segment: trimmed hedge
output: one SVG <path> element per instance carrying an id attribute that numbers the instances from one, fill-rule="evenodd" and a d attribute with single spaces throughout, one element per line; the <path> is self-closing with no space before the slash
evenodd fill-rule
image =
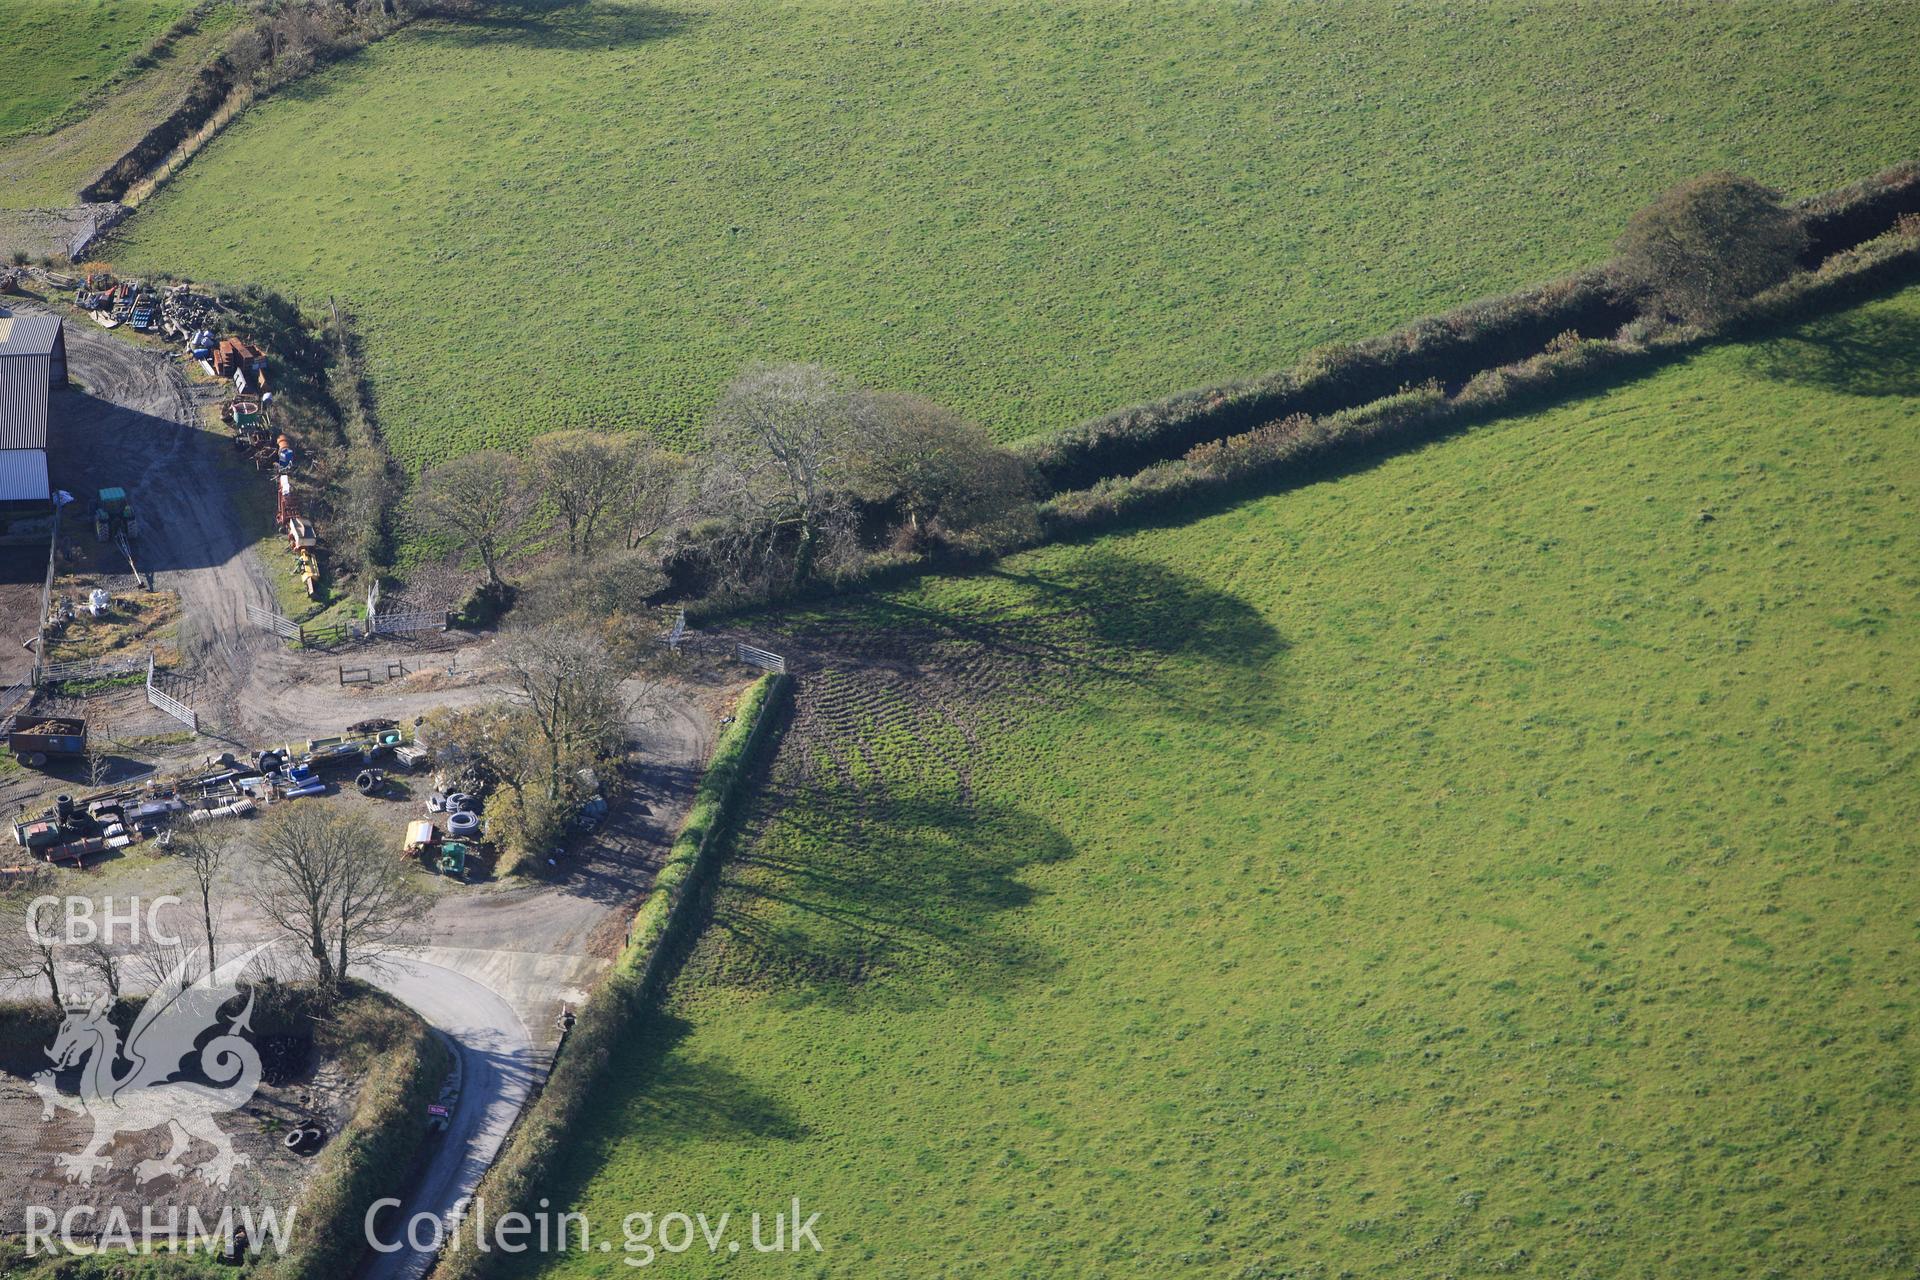
<path id="1" fill-rule="evenodd" d="M 718 744 L 683 827 L 655 879 L 654 888 L 635 915 L 622 953 L 581 1009 L 567 1041 L 538 1099 L 524 1113 L 500 1156 L 475 1193 L 488 1202 L 490 1216 L 530 1207 L 554 1172 L 557 1157 L 585 1113 L 592 1089 L 604 1078 L 618 1046 L 658 994 L 696 920 L 704 887 L 720 863 L 747 778 L 776 724 L 791 677 L 768 674 L 747 689 L 737 708 L 735 719 Z M 502 1255 L 455 1247 L 443 1256 L 435 1272 L 439 1280 L 473 1280 L 493 1274 Z"/>

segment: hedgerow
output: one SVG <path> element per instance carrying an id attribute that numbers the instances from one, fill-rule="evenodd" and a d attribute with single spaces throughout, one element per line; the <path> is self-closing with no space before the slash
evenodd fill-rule
<path id="1" fill-rule="evenodd" d="M 1603 268 L 1493 298 L 1479 300 L 1438 316 L 1422 318 L 1379 337 L 1318 348 L 1294 367 L 1248 381 L 1186 391 L 1150 404 L 1124 409 L 1019 446 L 1051 492 L 1093 483 L 1269 421 L 1298 414 L 1323 415 L 1375 400 L 1404 387 L 1525 358 L 1560 333 L 1610 334 L 1640 313 L 1639 300 L 1630 286 L 1613 271 Z"/>
<path id="2" fill-rule="evenodd" d="M 1836 253 L 1861 244 L 1889 230 L 1901 215 L 1920 213 L 1920 161 L 1913 161 L 1884 171 L 1870 177 L 1798 202 L 1810 239 L 1803 265 L 1814 268 Z"/>
<path id="3" fill-rule="evenodd" d="M 1564 397 L 1602 379 L 1656 363 L 1712 340 L 1770 327 L 1864 298 L 1895 284 L 1920 278 L 1920 236 L 1891 233 L 1829 258 L 1817 271 L 1805 272 L 1753 299 L 1739 315 L 1716 329 L 1638 321 L 1613 338 L 1586 339 L 1567 333 L 1530 358 L 1479 371 L 1451 394 L 1437 379 L 1322 418 L 1297 413 L 1215 442 L 1195 446 L 1181 459 L 1153 464 L 1128 477 L 1106 479 L 1084 489 L 1056 495 L 1040 505 L 1042 540 L 1070 537 L 1194 501 L 1236 496 L 1294 473 L 1335 452 L 1355 452 L 1390 441 L 1399 446 Z"/>
<path id="4" fill-rule="evenodd" d="M 1246 380 L 1184 391 L 1158 401 L 1119 410 L 1019 445 L 1051 493 L 1094 485 L 1106 478 L 1135 472 L 1199 445 L 1297 414 L 1324 415 L 1351 408 L 1427 381 L 1464 382 L 1479 371 L 1521 361 L 1544 349 L 1554 336 L 1571 332 L 1591 338 L 1608 337 L 1647 314 L 1647 300 L 1611 263 L 1589 271 L 1415 321 L 1386 335 L 1317 349 L 1292 368 Z M 1799 202 L 1811 241 L 1805 264 L 1809 269 L 1888 231 L 1902 214 L 1920 212 L 1920 161 Z"/>
<path id="5" fill-rule="evenodd" d="M 558 1153 L 586 1112 L 590 1094 L 662 984 L 696 913 L 703 884 L 718 863 L 744 789 L 743 783 L 775 725 L 790 677 L 770 674 L 749 687 L 737 706 L 733 723 L 721 737 L 684 824 L 655 880 L 651 893 L 635 915 L 619 957 L 585 1004 L 539 1097 L 521 1118 L 508 1144 L 477 1191 L 499 1213 L 526 1206 L 551 1173 Z M 473 1280 L 490 1274 L 498 1254 L 456 1249 L 444 1256 L 436 1273 L 446 1280 Z"/>

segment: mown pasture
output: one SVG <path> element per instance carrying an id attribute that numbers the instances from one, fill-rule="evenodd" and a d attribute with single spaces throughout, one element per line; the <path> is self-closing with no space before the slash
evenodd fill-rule
<path id="1" fill-rule="evenodd" d="M 188 9 L 187 0 L 11 0 L 0 14 L 0 142 L 50 124 L 124 69 L 127 64 Z"/>
<path id="2" fill-rule="evenodd" d="M 1628 213 L 1678 177 L 1731 166 L 1804 194 L 1861 176 L 1911 153 L 1914 42 L 1900 6 L 1395 5 L 908 3 L 589 0 L 403 33 L 251 110 L 142 210 L 117 253 L 121 266 L 267 284 L 315 303 L 342 297 L 364 322 L 385 430 L 409 470 L 452 452 L 597 422 L 684 434 L 727 379 L 752 358 L 813 359 L 874 385 L 913 390 L 954 405 L 1012 439 L 1184 386 L 1278 366 L 1324 340 L 1353 337 L 1601 259 Z"/>
<path id="3" fill-rule="evenodd" d="M 772 1212 L 798 1194 L 827 1246 L 798 1270 L 827 1275 L 1898 1275 L 1912 1267 L 1920 802 L 1913 745 L 1920 705 L 1920 289 L 1763 342 L 1725 347 L 1576 403 L 1486 426 L 1192 522 L 1024 554 L 982 573 L 761 621 L 804 662 L 794 720 L 670 1003 L 626 1054 L 552 1198 L 608 1228 L 630 1212 Z M 604 1258 L 527 1263 L 545 1275 L 602 1275 Z M 697 1242 L 676 1275 L 737 1267 Z"/>

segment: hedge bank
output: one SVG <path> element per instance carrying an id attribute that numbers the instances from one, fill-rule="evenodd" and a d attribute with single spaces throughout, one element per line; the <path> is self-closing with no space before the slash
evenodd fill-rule
<path id="1" fill-rule="evenodd" d="M 1483 370 L 1524 361 L 1563 333 L 1606 339 L 1645 315 L 1642 293 L 1610 266 L 1602 267 L 1415 321 L 1386 335 L 1317 349 L 1294 367 L 1250 379 L 1189 390 L 1146 404 L 1122 409 L 1014 446 L 1033 464 L 1048 494 L 1090 487 L 1107 478 L 1136 472 L 1201 445 L 1297 414 L 1323 416 L 1359 406 L 1435 379 L 1452 388 Z M 1913 162 L 1797 203 L 1811 238 L 1804 266 L 1811 269 L 1888 231 L 1902 214 L 1920 213 L 1920 162 Z"/>
<path id="2" fill-rule="evenodd" d="M 603 1079 L 620 1046 L 662 988 L 696 922 L 704 890 L 720 863 L 752 769 L 777 726 L 792 677 L 768 674 L 743 694 L 732 722 L 719 741 L 684 824 L 654 882 L 654 888 L 635 915 L 620 956 L 583 1006 L 540 1096 L 522 1116 L 504 1150 L 477 1190 L 489 1218 L 530 1207 L 554 1172 L 555 1160 L 570 1134 L 585 1117 L 591 1090 Z M 496 1273 L 500 1254 L 457 1248 L 444 1255 L 435 1273 L 439 1280 L 476 1280 Z"/>
<path id="3" fill-rule="evenodd" d="M 1189 450 L 1185 457 L 1051 498 L 1040 507 L 1043 540 L 1077 537 L 1202 500 L 1231 500 L 1291 479 L 1305 479 L 1336 454 L 1357 454 L 1384 447 L 1403 448 L 1465 426 L 1548 404 L 1662 363 L 1711 341 L 1750 336 L 1920 280 L 1920 236 L 1890 234 L 1829 258 L 1818 271 L 1804 272 L 1753 299 L 1738 315 L 1711 331 L 1691 326 L 1630 326 L 1620 337 L 1587 340 L 1568 334 L 1534 357 L 1477 373 L 1455 392 L 1434 380 L 1358 407 L 1319 417 L 1298 414 Z"/>
<path id="4" fill-rule="evenodd" d="M 337 1280 L 351 1273 L 366 1250 L 363 1215 L 376 1198 L 403 1195 L 427 1134 L 427 1106 L 435 1100 L 449 1069 L 447 1053 L 417 1016 L 383 993 L 360 985 L 326 1027 L 322 1039 L 336 1042 L 328 1048 L 357 1070 L 363 1081 L 354 1112 L 346 1127 L 329 1141 L 317 1157 L 317 1167 L 299 1200 L 288 1251 L 265 1262 L 264 1272 L 276 1280 Z"/>

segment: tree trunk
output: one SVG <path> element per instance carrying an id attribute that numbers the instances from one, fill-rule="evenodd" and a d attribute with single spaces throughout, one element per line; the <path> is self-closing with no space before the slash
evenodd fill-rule
<path id="1" fill-rule="evenodd" d="M 203 889 L 202 895 L 203 903 L 203 920 L 207 945 L 207 972 L 211 974 L 216 967 L 215 933 L 211 908 L 211 894 Z"/>

